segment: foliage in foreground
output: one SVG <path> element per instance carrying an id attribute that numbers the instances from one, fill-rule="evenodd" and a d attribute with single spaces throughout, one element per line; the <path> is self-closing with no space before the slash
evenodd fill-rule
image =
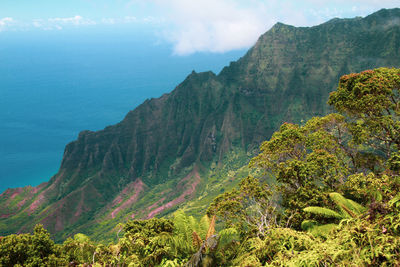
<path id="1" fill-rule="evenodd" d="M 55 244 L 41 225 L 36 227 L 33 234 L 10 235 L 0 239 L 0 266 L 64 266 L 68 265 L 121 266 L 335 266 L 400 266 L 400 150 L 400 70 L 383 68 L 343 76 L 340 80 L 338 90 L 330 95 L 329 102 L 340 113 L 312 119 L 301 125 L 286 123 L 267 141 L 262 144 L 260 154 L 251 161 L 250 167 L 259 169 L 260 177 L 247 177 L 236 188 L 217 197 L 210 205 L 206 215 L 199 220 L 178 211 L 169 219 L 132 220 L 123 226 L 123 234 L 116 244 L 103 245 L 94 243 L 86 235 L 78 234 L 59 245 Z M 266 176 L 275 178 L 275 183 L 264 183 Z"/>

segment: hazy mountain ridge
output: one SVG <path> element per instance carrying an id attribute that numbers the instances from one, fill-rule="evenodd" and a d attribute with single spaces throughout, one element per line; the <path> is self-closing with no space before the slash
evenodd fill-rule
<path id="1" fill-rule="evenodd" d="M 335 19 L 318 26 L 298 28 L 278 23 L 262 36 L 244 57 L 224 68 L 218 76 L 210 72 L 190 74 L 174 91 L 159 98 L 148 100 L 127 115 L 123 121 L 98 132 L 83 131 L 77 140 L 67 145 L 59 172 L 48 182 L 32 190 L 24 189 L 7 190 L 0 197 L 0 234 L 30 229 L 37 222 L 45 223 L 45 227 L 59 236 L 78 231 L 88 232 L 92 221 L 105 222 L 110 228 L 120 220 L 152 216 L 165 212 L 194 197 L 204 195 L 211 163 L 223 165 L 224 156 L 235 148 L 240 156 L 238 162 L 244 163 L 245 152 L 251 151 L 272 134 L 283 121 L 297 122 L 312 116 L 328 113 L 326 102 L 329 92 L 335 89 L 339 77 L 344 74 L 382 66 L 400 67 L 400 9 L 382 10 L 364 18 L 346 19 Z M 119 207 L 118 213 L 111 214 Z"/>

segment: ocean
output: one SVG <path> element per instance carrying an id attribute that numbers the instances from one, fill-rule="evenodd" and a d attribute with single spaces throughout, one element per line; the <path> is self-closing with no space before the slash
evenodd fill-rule
<path id="1" fill-rule="evenodd" d="M 109 30 L 72 30 L 53 31 L 0 32 L 0 193 L 10 187 L 35 186 L 50 179 L 58 171 L 66 144 L 76 139 L 80 130 L 98 130 L 121 121 L 127 113 L 148 98 L 158 97 L 173 90 L 193 69 L 197 72 L 212 70 L 217 73 L 231 61 L 235 61 L 246 53 L 244 49 L 220 54 L 206 53 L 198 53 L 186 56 L 173 55 L 171 46 L 149 31 L 136 29 Z"/>

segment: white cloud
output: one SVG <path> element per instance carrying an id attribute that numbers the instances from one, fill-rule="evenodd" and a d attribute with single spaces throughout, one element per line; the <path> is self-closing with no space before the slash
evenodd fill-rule
<path id="1" fill-rule="evenodd" d="M 13 22 L 13 18 L 9 17 L 5 17 L 5 18 L 0 19 L 0 26 L 4 26 L 8 24 L 9 23 Z"/>
<path id="2" fill-rule="evenodd" d="M 141 18 L 138 18 L 134 16 L 124 16 L 126 17 L 116 18 L 102 18 L 98 24 L 112 25 L 123 24 L 135 24 L 160 24 L 166 21 L 163 20 L 155 17 L 149 16 Z"/>
<path id="3" fill-rule="evenodd" d="M 188 0 L 174 0 L 168 1 L 168 4 L 161 0 L 156 1 L 166 12 L 166 20 L 172 23 L 172 29 L 164 31 L 164 36 L 174 44 L 174 53 L 182 55 L 200 51 L 223 52 L 230 50 L 243 48 L 252 45 L 261 33 L 265 31 L 272 21 L 270 18 L 265 16 L 265 5 L 254 1 L 254 5 L 248 5 L 244 6 L 240 5 L 240 1 L 230 0 L 204 0 L 200 1 Z"/>
<path id="4" fill-rule="evenodd" d="M 36 19 L 32 21 L 32 25 L 37 28 L 39 28 L 43 27 L 43 21 L 39 19 Z"/>
<path id="5" fill-rule="evenodd" d="M 59 18 L 49 18 L 48 21 L 49 23 L 54 24 L 59 26 L 64 25 L 73 25 L 77 26 L 82 25 L 95 25 L 96 23 L 95 21 L 88 19 L 81 17 L 83 16 L 77 15 L 73 17 Z"/>
<path id="6" fill-rule="evenodd" d="M 1 18 L 0 21 L 0 31 L 2 31 L 8 26 L 14 23 L 14 19 L 10 17 L 4 17 L 6 18 Z"/>
<path id="7" fill-rule="evenodd" d="M 310 26 L 319 24 L 335 17 L 344 17 L 365 16 L 381 8 L 391 8 L 399 6 L 399 0 L 307 0 L 300 1 L 296 0 L 167 0 L 125 0 L 124 10 L 120 12 L 121 16 L 115 15 L 94 20 L 80 15 L 69 17 L 58 17 L 46 19 L 39 19 L 21 22 L 8 17 L 0 20 L 0 31 L 17 29 L 28 30 L 34 28 L 49 30 L 95 25 L 146 24 L 153 24 L 154 31 L 162 31 L 162 37 L 172 43 L 174 47 L 174 53 L 182 55 L 198 52 L 224 52 L 235 49 L 248 48 L 256 42 L 257 38 L 278 21 L 295 26 Z"/>
<path id="8" fill-rule="evenodd" d="M 118 24 L 122 24 L 135 23 L 140 21 L 135 17 L 133 16 L 126 16 L 122 18 L 105 18 L 101 19 L 101 23 L 111 25 Z"/>
<path id="9" fill-rule="evenodd" d="M 124 18 L 124 22 L 127 23 L 133 23 L 138 21 L 138 19 L 136 17 L 132 16 L 125 16 Z"/>
<path id="10" fill-rule="evenodd" d="M 365 16 L 381 8 L 392 8 L 398 6 L 400 0 L 339 0 L 335 1 L 327 0 L 307 0 L 301 1 L 293 0 L 194 0 L 145 0 L 156 5 L 159 9 L 160 15 L 164 17 L 169 25 L 163 33 L 164 37 L 173 44 L 175 54 L 182 55 L 205 51 L 216 52 L 223 52 L 235 49 L 247 48 L 254 44 L 258 37 L 266 31 L 274 24 L 279 21 L 288 24 L 298 26 L 313 26 L 324 22 L 335 17 L 344 17 Z M 132 0 L 132 3 L 144 2 L 139 0 Z"/>
<path id="11" fill-rule="evenodd" d="M 397 0 L 335 0 L 334 2 L 331 0 L 302 0 L 307 4 L 312 4 L 318 6 L 325 6 L 328 4 L 333 4 L 339 7 L 340 6 L 344 4 L 347 5 L 354 5 L 361 4 L 366 7 L 369 6 L 374 6 L 380 8 L 391 8 L 398 7 L 399 5 L 399 1 Z"/>
<path id="12" fill-rule="evenodd" d="M 116 19 L 112 18 L 104 18 L 100 21 L 104 24 L 107 24 L 112 25 L 116 23 Z"/>
<path id="13" fill-rule="evenodd" d="M 342 18 L 347 17 L 361 16 L 365 16 L 370 14 L 380 9 L 385 8 L 394 8 L 399 7 L 399 0 L 338 0 L 334 1 L 328 0 L 303 0 L 302 5 L 308 8 L 303 8 L 301 9 L 305 14 L 308 18 L 309 22 L 316 22 L 320 23 L 325 21 L 334 17 L 338 17 Z"/>
<path id="14" fill-rule="evenodd" d="M 98 24 L 94 21 L 90 19 L 85 18 L 79 15 L 75 15 L 77 16 L 69 17 L 59 17 L 44 19 L 33 19 L 31 22 L 31 27 L 37 28 L 45 30 L 60 30 L 66 27 L 75 26 L 73 27 L 82 26 L 94 25 Z"/>
<path id="15" fill-rule="evenodd" d="M 116 18 L 104 18 L 97 20 L 89 19 L 79 15 L 76 15 L 71 17 L 56 17 L 45 19 L 40 18 L 38 19 L 33 19 L 29 21 L 17 21 L 9 17 L 7 17 L 0 19 L 0 32 L 6 30 L 30 30 L 34 28 L 38 29 L 47 30 L 61 30 L 65 28 L 72 27 L 80 27 L 98 25 L 114 25 L 121 24 L 144 23 L 146 24 L 153 23 L 153 24 L 162 22 L 160 20 L 153 17 L 146 17 L 138 19 L 137 17 L 133 16 L 127 16 Z"/>

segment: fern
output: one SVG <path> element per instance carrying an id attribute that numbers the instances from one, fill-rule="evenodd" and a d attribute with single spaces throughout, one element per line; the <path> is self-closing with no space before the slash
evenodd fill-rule
<path id="1" fill-rule="evenodd" d="M 329 194 L 329 196 L 334 203 L 339 207 L 340 213 L 327 208 L 319 207 L 305 207 L 303 211 L 323 216 L 329 218 L 335 218 L 339 219 L 350 218 L 354 218 L 365 212 L 366 208 L 359 204 L 349 199 L 347 199 L 340 194 L 334 192 Z"/>
<path id="2" fill-rule="evenodd" d="M 319 207 L 307 207 L 303 210 L 310 213 L 328 218 L 333 218 L 341 220 L 355 218 L 364 212 L 365 212 L 366 208 L 359 204 L 349 199 L 347 199 L 340 194 L 335 192 L 329 194 L 330 199 L 334 202 L 340 211 L 339 213 L 335 211 L 327 208 Z M 331 231 L 338 226 L 335 224 L 318 225 L 318 222 L 314 221 L 306 220 L 303 221 L 301 226 L 303 230 L 306 230 L 310 232 L 315 236 L 321 236 L 326 238 Z"/>
<path id="3" fill-rule="evenodd" d="M 193 242 L 193 246 L 197 249 L 199 249 L 203 242 L 200 236 L 194 231 L 192 235 Z"/>
<path id="4" fill-rule="evenodd" d="M 210 220 L 208 216 L 206 215 L 204 215 L 200 220 L 199 224 L 197 225 L 196 232 L 201 236 L 205 237 L 209 228 L 210 224 Z"/>
<path id="5" fill-rule="evenodd" d="M 207 240 L 214 236 L 215 230 L 215 216 L 211 221 L 207 216 L 203 216 L 198 222 L 193 216 L 188 216 L 181 210 L 179 210 L 174 213 L 174 218 L 173 220 L 175 228 L 175 235 L 170 238 L 169 244 L 175 256 L 181 255 L 185 255 L 189 256 L 200 249 L 204 249 Z"/>
<path id="6" fill-rule="evenodd" d="M 238 231 L 234 228 L 226 228 L 228 229 L 224 229 L 219 232 L 220 239 L 219 240 L 219 247 L 223 247 L 235 240 L 239 240 L 239 235 Z"/>
<path id="7" fill-rule="evenodd" d="M 197 247 L 197 251 L 191 256 L 189 260 L 185 265 L 186 267 L 199 266 L 201 264 L 204 266 L 208 266 L 212 265 L 214 257 L 212 256 L 215 252 L 229 244 L 234 240 L 239 238 L 237 230 L 233 228 L 223 229 L 219 234 L 215 234 L 216 215 L 214 215 L 209 223 L 208 217 L 201 219 L 209 224 L 209 226 L 204 237 L 203 242 L 201 238 L 195 231 L 192 234 L 192 239 L 193 244 Z"/>
<path id="8" fill-rule="evenodd" d="M 325 217 L 332 218 L 343 219 L 343 215 L 339 214 L 339 213 L 327 208 L 319 207 L 307 207 L 303 209 L 305 210 L 303 211 L 318 215 L 321 215 Z"/>
<path id="9" fill-rule="evenodd" d="M 301 228 L 304 230 L 308 230 L 318 225 L 318 222 L 314 220 L 304 220 L 301 225 Z"/>
<path id="10" fill-rule="evenodd" d="M 191 216 L 187 216 L 183 211 L 178 210 L 178 211 L 174 213 L 174 220 L 173 220 L 175 228 L 175 234 L 170 241 L 170 245 L 175 255 L 181 254 L 186 255 L 193 253 L 195 249 L 193 239 L 193 232 L 195 232 L 195 228 L 197 224 L 195 219 Z"/>
<path id="11" fill-rule="evenodd" d="M 338 206 L 342 213 L 344 217 L 349 218 L 354 218 L 356 217 L 365 211 L 365 208 L 361 205 L 349 199 L 347 199 L 340 194 L 335 192 L 329 194 L 329 196 L 334 203 Z"/>
<path id="12" fill-rule="evenodd" d="M 355 212 L 357 216 L 362 214 L 363 213 L 367 210 L 365 207 L 354 201 L 350 199 L 347 199 L 348 206 Z"/>
<path id="13" fill-rule="evenodd" d="M 182 264 L 178 259 L 170 260 L 166 259 L 163 259 L 159 266 L 162 267 L 177 267 L 182 266 Z"/>
<path id="14" fill-rule="evenodd" d="M 213 216 L 208 229 L 207 234 L 205 238 L 206 240 L 213 235 L 214 235 L 215 231 L 215 227 L 216 215 L 213 215 Z"/>
<path id="15" fill-rule="evenodd" d="M 400 193 L 399 193 L 388 202 L 389 206 L 391 206 L 391 207 L 395 205 L 397 207 L 398 207 L 400 203 L 399 204 L 400 198 Z"/>
<path id="16" fill-rule="evenodd" d="M 320 236 L 326 238 L 327 238 L 330 233 L 339 226 L 335 224 L 325 224 L 323 225 L 317 225 L 311 228 L 309 231 L 312 235 L 316 236 Z"/>

